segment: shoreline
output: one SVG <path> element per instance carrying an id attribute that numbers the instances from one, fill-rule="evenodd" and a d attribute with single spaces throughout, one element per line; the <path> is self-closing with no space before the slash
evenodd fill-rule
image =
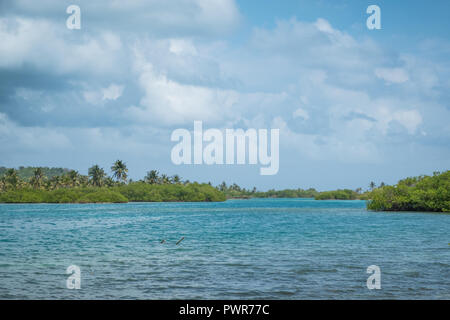
<path id="1" fill-rule="evenodd" d="M 450 171 L 440 172 L 434 172 L 432 176 L 423 176 L 405 178 L 394 185 L 386 185 L 382 183 L 378 187 L 371 181 L 369 190 L 364 191 L 360 188 L 354 190 L 348 189 L 340 189 L 320 192 L 313 188 L 305 189 L 291 189 L 258 191 L 255 186 L 252 190 L 239 187 L 236 183 L 229 186 L 224 182 L 215 187 L 210 183 L 203 183 L 183 181 L 177 175 L 171 180 L 162 175 L 159 180 L 152 179 L 158 176 L 157 172 L 150 172 L 145 180 L 135 181 L 109 181 L 111 185 L 101 183 L 97 185 L 94 179 L 76 178 L 79 173 L 71 172 L 75 180 L 70 180 L 70 175 L 66 175 L 55 180 L 43 180 L 41 169 L 37 168 L 34 176 L 28 181 L 19 180 L 14 169 L 9 169 L 6 176 L 0 177 L 0 203 L 21 204 L 51 203 L 56 204 L 66 203 L 73 204 L 100 204 L 142 202 L 222 202 L 228 200 L 272 199 L 296 199 L 335 200 L 350 201 L 357 200 L 366 201 L 366 208 L 370 211 L 378 211 L 395 212 L 399 211 L 422 212 L 450 212 Z M 78 181 L 85 181 L 80 186 L 74 183 Z"/>

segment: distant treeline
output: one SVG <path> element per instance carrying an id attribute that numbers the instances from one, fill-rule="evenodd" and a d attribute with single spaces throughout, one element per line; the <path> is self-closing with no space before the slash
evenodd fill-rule
<path id="1" fill-rule="evenodd" d="M 13 168 L 2 168 L 0 175 L 0 202 L 5 203 L 85 203 L 143 201 L 155 202 L 164 201 L 226 201 L 225 195 L 209 184 L 192 183 L 188 180 L 184 181 L 177 175 L 171 176 L 161 174 L 156 170 L 150 170 L 143 179 L 135 182 L 128 178 L 128 169 L 123 161 L 117 160 L 111 168 L 112 176 L 107 176 L 104 169 L 96 165 L 89 168 L 87 176 L 79 174 L 77 171 L 59 168 L 21 167 L 17 170 Z M 46 173 L 52 175 L 47 177 Z"/>
<path id="2" fill-rule="evenodd" d="M 365 197 L 366 196 L 365 194 L 361 194 L 356 191 L 348 189 L 337 189 L 339 190 L 321 192 L 316 195 L 315 198 L 317 200 L 352 200 L 361 199 Z"/>
<path id="3" fill-rule="evenodd" d="M 44 175 L 48 178 L 52 178 L 56 176 L 61 176 L 69 172 L 71 170 L 64 168 L 57 168 L 41 167 L 41 169 Z M 20 166 L 16 171 L 17 175 L 23 180 L 25 181 L 29 181 L 34 175 L 34 171 L 37 167 L 28 167 Z M 4 176 L 9 169 L 10 171 L 10 168 L 2 167 L 0 167 L 0 177 Z"/>
<path id="4" fill-rule="evenodd" d="M 251 190 L 243 188 L 234 183 L 229 186 L 224 182 L 216 188 L 226 194 L 227 198 L 302 198 L 314 198 L 317 200 L 344 200 L 367 199 L 368 191 L 363 194 L 361 188 L 354 190 L 347 189 L 319 192 L 313 188 L 305 189 L 297 188 L 299 189 L 292 189 L 276 190 L 272 189 L 264 192 L 263 191 L 259 191 L 255 188 L 251 189 Z M 368 187 L 373 189 L 375 184 L 372 182 Z"/>
<path id="5" fill-rule="evenodd" d="M 406 178 L 400 181 L 394 186 L 383 186 L 372 191 L 369 196 L 370 200 L 367 205 L 368 210 L 387 211 L 421 211 L 444 212 L 450 212 L 450 170 L 442 173 L 436 172 L 431 176 L 422 175 L 422 176 Z"/>
<path id="6" fill-rule="evenodd" d="M 118 160 L 111 166 L 111 176 L 107 175 L 104 169 L 96 165 L 88 169 L 88 175 L 83 175 L 76 171 L 63 168 L 33 167 L 21 167 L 17 169 L 0 167 L 0 202 L 113 202 L 136 201 L 222 201 L 222 199 L 243 198 L 297 198 L 340 199 L 344 200 L 360 198 L 359 191 L 343 190 L 319 192 L 312 188 L 308 189 L 293 189 L 258 191 L 255 187 L 251 189 L 242 188 L 235 183 L 228 185 L 224 182 L 215 188 L 214 197 L 203 188 L 201 192 L 198 186 L 207 186 L 208 191 L 213 188 L 211 183 L 203 184 L 194 183 L 197 187 L 184 189 L 169 187 L 155 187 L 149 188 L 145 185 L 160 186 L 168 186 L 178 185 L 188 186 L 192 184 L 189 180 L 183 181 L 179 175 L 169 176 L 165 174 L 161 174 L 156 170 L 149 171 L 143 179 L 135 182 L 128 178 L 128 169 L 123 161 Z M 129 190 L 139 190 L 139 196 L 130 195 Z M 193 196 L 196 191 L 199 196 Z M 118 195 L 124 195 L 124 199 Z"/>
<path id="7" fill-rule="evenodd" d="M 235 183 L 228 185 L 223 181 L 219 186 L 216 187 L 217 189 L 225 194 L 227 198 L 291 198 L 314 198 L 318 193 L 316 190 L 311 188 L 306 190 L 302 189 L 292 189 L 276 190 L 272 189 L 264 192 L 262 191 L 258 191 L 255 186 L 253 189 L 242 188 Z"/>

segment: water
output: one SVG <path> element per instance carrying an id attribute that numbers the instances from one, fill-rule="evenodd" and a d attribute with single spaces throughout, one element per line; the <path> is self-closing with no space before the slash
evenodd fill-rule
<path id="1" fill-rule="evenodd" d="M 6 299 L 295 299 L 450 299 L 450 215 L 426 213 L 384 213 L 366 212 L 364 201 L 318 201 L 307 199 L 257 199 L 253 200 L 232 200 L 221 203 L 145 203 L 77 205 L 73 204 L 0 205 L 0 299 Z M 66 269 L 70 264 L 81 267 L 81 290 L 66 289 Z M 381 268 L 381 290 L 368 290 L 366 284 L 369 275 L 365 271 L 370 264 Z M 178 246 L 174 245 L 183 235 L 184 239 Z"/>

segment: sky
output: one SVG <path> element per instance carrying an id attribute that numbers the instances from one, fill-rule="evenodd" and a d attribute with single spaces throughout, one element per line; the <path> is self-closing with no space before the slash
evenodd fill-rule
<path id="1" fill-rule="evenodd" d="M 279 1 L 191 0 L 151 1 L 0 0 L 0 167 L 43 166 L 72 168 L 85 175 L 90 166 L 97 164 L 108 170 L 117 158 L 126 161 L 131 179 L 140 179 L 152 168 L 167 174 L 179 174 L 185 179 L 218 184 L 224 181 L 262 190 L 286 188 L 315 188 L 319 190 L 342 188 L 367 188 L 370 182 L 393 184 L 405 177 L 448 170 L 450 162 L 450 33 L 450 1 L 386 1 L 314 0 Z M 174 165 L 171 160 L 171 133 L 178 128 L 192 130 L 195 120 L 203 121 L 203 128 L 280 129 L 279 170 L 276 175 L 262 176 L 259 171 L 260 165 Z M 67 6 L 77 4 L 82 12 L 80 30 L 66 28 Z M 373 3 L 381 8 L 381 29 L 368 30 L 366 8 Z"/>

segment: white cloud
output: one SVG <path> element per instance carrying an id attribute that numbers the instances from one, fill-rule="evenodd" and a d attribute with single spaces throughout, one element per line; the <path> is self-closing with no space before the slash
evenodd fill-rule
<path id="1" fill-rule="evenodd" d="M 214 122 L 225 119 L 231 108 L 237 101 L 238 97 L 237 93 L 231 90 L 224 90 L 194 85 L 182 84 L 170 79 L 165 75 L 157 72 L 152 64 L 144 59 L 141 53 L 137 53 L 135 68 L 139 75 L 139 83 L 145 94 L 141 101 L 141 107 L 133 106 L 127 109 L 127 114 L 135 121 L 157 123 L 168 125 L 184 124 L 196 120 L 200 120 Z"/>
<path id="2" fill-rule="evenodd" d="M 42 151 L 53 150 L 61 150 L 70 147 L 70 140 L 59 130 L 55 128 L 35 127 L 23 127 L 18 125 L 12 121 L 4 114 L 0 112 L 0 142 L 5 155 L 14 150 L 25 149 L 29 151 L 34 151 L 38 150 Z"/>
<path id="3" fill-rule="evenodd" d="M 86 90 L 82 91 L 82 95 L 85 100 L 89 103 L 93 105 L 102 105 L 109 100 L 116 100 L 121 97 L 123 93 L 124 87 L 123 85 L 119 85 L 112 83 L 108 87 L 102 88 L 98 90 Z"/>
<path id="4" fill-rule="evenodd" d="M 173 0 L 169 1 L 151 0 L 130 0 L 126 1 L 116 0 L 98 0 L 94 2 L 89 0 L 77 0 L 76 4 L 81 7 L 81 31 L 85 28 L 96 31 L 100 29 L 123 33 L 127 32 L 160 35 L 214 35 L 226 33 L 235 28 L 241 19 L 239 10 L 234 0 Z M 60 24 L 65 29 L 64 19 L 65 9 L 70 3 L 62 3 L 58 0 L 42 0 L 38 2 L 31 0 L 17 0 L 1 8 L 23 16 L 35 18 L 44 18 Z"/>
<path id="5" fill-rule="evenodd" d="M 314 25 L 316 26 L 319 31 L 330 34 L 334 34 L 335 32 L 335 31 L 332 27 L 329 22 L 324 19 L 318 18 Z"/>
<path id="6" fill-rule="evenodd" d="M 87 102 L 93 105 L 96 105 L 101 104 L 102 100 L 102 97 L 101 92 L 95 91 L 89 90 L 91 91 L 83 91 L 82 95 Z"/>
<path id="7" fill-rule="evenodd" d="M 28 64 L 41 70 L 45 70 L 50 73 L 63 74 L 81 72 L 95 74 L 114 74 L 119 70 L 118 66 L 122 66 L 119 62 L 119 52 L 122 48 L 120 37 L 109 32 L 103 32 L 99 34 L 74 38 L 73 41 L 67 40 L 67 30 L 53 22 L 41 19 L 10 17 L 8 18 L 0 18 L 0 39 L 2 39 L 2 46 L 0 46 L 0 67 L 9 68 L 18 68 Z"/>
<path id="8" fill-rule="evenodd" d="M 413 134 L 415 133 L 418 127 L 422 122 L 422 118 L 420 114 L 417 110 L 400 110 L 395 112 L 394 112 L 392 116 L 392 119 L 397 121 L 400 123 L 407 129 L 408 133 Z"/>
<path id="9" fill-rule="evenodd" d="M 388 84 L 395 83 L 403 83 L 409 80 L 409 77 L 407 73 L 404 69 L 400 68 L 378 68 L 376 69 L 375 70 L 375 75 L 379 78 L 385 80 Z"/>
<path id="10" fill-rule="evenodd" d="M 105 100 L 116 100 L 121 96 L 123 92 L 124 86 L 120 85 L 112 84 L 108 87 L 102 89 L 103 96 L 102 99 Z"/>
<path id="11" fill-rule="evenodd" d="M 170 44 L 169 51 L 176 54 L 185 54 L 196 55 L 197 51 L 195 46 L 190 40 L 184 39 L 170 39 L 169 42 Z"/>
<path id="12" fill-rule="evenodd" d="M 295 118 L 302 118 L 303 120 L 307 120 L 309 119 L 309 115 L 307 111 L 301 108 L 298 108 L 298 109 L 294 111 L 293 116 Z"/>
<path id="13" fill-rule="evenodd" d="M 331 135 L 306 134 L 294 132 L 281 117 L 276 117 L 272 122 L 271 127 L 280 129 L 280 142 L 290 153 L 290 157 L 297 153 L 298 161 L 302 160 L 327 161 L 331 159 L 335 161 L 337 160 L 342 163 L 352 164 L 357 163 L 380 163 L 381 157 L 378 148 L 374 143 L 365 139 L 365 135 L 363 134 L 366 129 L 358 128 L 353 125 L 347 130 L 342 130 L 341 132 Z"/>

